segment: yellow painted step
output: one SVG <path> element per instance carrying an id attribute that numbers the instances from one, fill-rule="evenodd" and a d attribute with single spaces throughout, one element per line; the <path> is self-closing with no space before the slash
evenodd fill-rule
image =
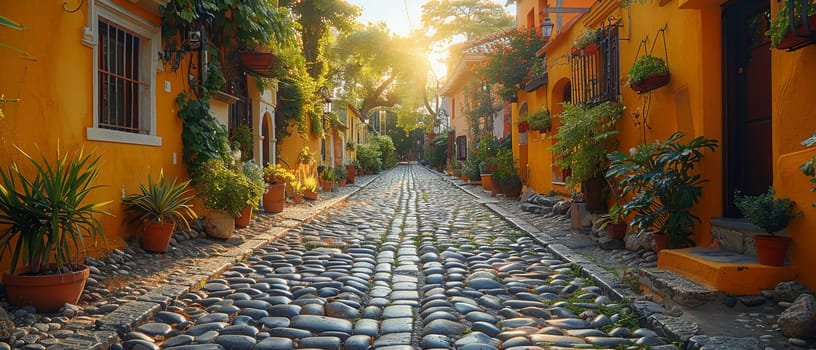
<path id="1" fill-rule="evenodd" d="M 762 289 L 773 289 L 779 282 L 797 279 L 797 270 L 792 266 L 785 266 L 781 267 L 761 265 L 757 263 L 756 257 L 744 255 L 724 250 L 696 247 L 694 248 L 663 250 L 658 254 L 658 268 L 674 272 L 712 289 L 732 295 L 758 295 Z"/>

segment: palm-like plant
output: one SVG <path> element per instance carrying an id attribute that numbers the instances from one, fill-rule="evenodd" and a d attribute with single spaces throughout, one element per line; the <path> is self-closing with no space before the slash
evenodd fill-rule
<path id="1" fill-rule="evenodd" d="M 83 250 L 86 238 L 95 244 L 106 241 L 97 214 L 110 214 L 100 208 L 111 202 L 84 203 L 87 195 L 99 186 L 93 184 L 99 174 L 98 163 L 100 157 L 80 151 L 62 154 L 57 150 L 56 159 L 52 164 L 41 152 L 39 161 L 17 148 L 34 167 L 34 176 L 24 173 L 16 163 L 9 165 L 4 171 L 0 171 L 0 224 L 5 225 L 0 234 L 0 259 L 7 253 L 12 253 L 10 270 L 13 274 L 21 261 L 32 274 L 43 274 L 52 271 L 48 262 L 53 259 L 55 270 L 61 272 L 79 264 L 73 253 Z"/>
<path id="2" fill-rule="evenodd" d="M 700 222 L 699 218 L 690 212 L 691 208 L 697 204 L 702 193 L 702 186 L 707 180 L 692 172 L 695 166 L 703 158 L 703 151 L 707 149 L 713 151 L 717 146 L 717 141 L 698 137 L 687 143 L 679 143 L 682 133 L 673 133 L 664 143 L 657 142 L 638 146 L 635 153 L 628 155 L 618 151 L 607 155 L 612 162 L 605 176 L 613 178 L 619 178 L 623 196 L 629 194 L 633 195 L 632 199 L 622 206 L 624 216 L 634 213 L 631 225 L 641 230 L 651 230 L 660 234 L 668 234 L 670 247 L 681 247 L 691 243 L 688 237 L 694 230 L 695 222 Z"/>
<path id="3" fill-rule="evenodd" d="M 177 179 L 166 179 L 162 170 L 158 180 L 154 182 L 149 176 L 147 185 L 140 185 L 140 193 L 129 195 L 122 200 L 126 210 L 132 214 L 132 221 L 139 223 L 145 221 L 164 223 L 172 223 L 186 230 L 190 229 L 188 219 L 193 219 L 197 217 L 190 204 L 192 198 L 189 180 L 177 183 Z"/>

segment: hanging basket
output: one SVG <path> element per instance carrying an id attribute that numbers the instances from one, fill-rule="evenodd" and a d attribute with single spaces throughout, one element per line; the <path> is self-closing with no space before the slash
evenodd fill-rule
<path id="1" fill-rule="evenodd" d="M 642 94 L 653 90 L 663 86 L 669 83 L 670 79 L 670 73 L 666 73 L 664 74 L 650 75 L 640 80 L 630 83 L 630 87 L 634 90 L 639 94 Z"/>

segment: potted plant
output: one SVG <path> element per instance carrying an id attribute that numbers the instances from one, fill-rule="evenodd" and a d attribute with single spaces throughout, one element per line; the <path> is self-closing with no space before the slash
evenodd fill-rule
<path id="1" fill-rule="evenodd" d="M 302 202 L 304 190 L 305 190 L 305 187 L 302 182 L 298 180 L 293 180 L 290 184 L 292 188 L 292 199 L 295 204 L 298 204 Z"/>
<path id="2" fill-rule="evenodd" d="M 765 34 L 771 41 L 771 45 L 781 50 L 793 50 L 808 45 L 814 41 L 812 33 L 816 32 L 816 4 L 811 0 L 793 0 L 791 1 L 784 1 L 782 6 L 778 9 Z M 803 25 L 801 20 L 805 7 L 807 19 L 808 29 Z M 792 8 L 787 6 L 791 3 L 793 4 Z"/>
<path id="3" fill-rule="evenodd" d="M 597 44 L 598 36 L 598 31 L 594 30 L 590 28 L 583 28 L 574 42 L 573 54 L 592 55 L 596 53 L 598 48 Z"/>
<path id="4" fill-rule="evenodd" d="M 252 198 L 253 184 L 240 170 L 229 167 L 220 159 L 211 159 L 202 165 L 201 171 L 197 172 L 193 182 L 199 197 L 203 200 L 204 206 L 210 210 L 205 217 L 204 227 L 207 234 L 212 237 L 227 240 L 235 229 L 235 218 L 245 208 Z"/>
<path id="5" fill-rule="evenodd" d="M 249 180 L 252 185 L 252 189 L 248 197 L 248 201 L 246 206 L 236 218 L 236 226 L 243 227 L 248 227 L 252 217 L 253 208 L 257 206 L 264 194 L 266 188 L 263 169 L 251 160 L 248 160 L 242 164 L 241 169 L 245 177 Z"/>
<path id="6" fill-rule="evenodd" d="M 694 231 L 695 223 L 701 220 L 690 211 L 697 204 L 702 193 L 702 185 L 708 181 L 693 171 L 703 156 L 705 149 L 712 151 L 717 148 L 717 141 L 700 136 L 687 143 L 679 142 L 683 135 L 679 132 L 671 135 L 666 141 L 640 145 L 630 154 L 617 151 L 607 155 L 611 163 L 606 176 L 617 180 L 621 187 L 621 196 L 630 195 L 632 199 L 622 205 L 623 216 L 633 215 L 630 226 L 637 228 L 639 234 L 652 231 L 658 250 L 664 247 L 673 248 L 685 247 L 693 244 L 689 237 Z"/>
<path id="7" fill-rule="evenodd" d="M 338 184 L 340 187 L 344 187 L 346 184 L 348 173 L 347 169 L 343 166 L 339 167 L 336 167 L 332 170 L 337 180 Z"/>
<path id="8" fill-rule="evenodd" d="M 353 160 L 346 165 L 347 177 L 347 183 L 352 184 L 356 181 L 355 180 L 357 169 L 357 160 Z"/>
<path id="9" fill-rule="evenodd" d="M 95 244 L 106 241 L 97 215 L 109 213 L 100 209 L 111 202 L 87 202 L 87 196 L 100 186 L 93 184 L 99 173 L 98 162 L 101 157 L 79 151 L 68 154 L 57 153 L 54 161 L 49 161 L 42 153 L 38 161 L 21 150 L 22 155 L 33 165 L 33 174 L 25 172 L 23 168 L 13 163 L 0 172 L 0 247 L 0 257 L 10 262 L 10 271 L 3 274 L 3 280 L 10 303 L 20 306 L 33 305 L 39 312 L 55 312 L 66 303 L 77 304 L 89 274 L 89 268 L 80 264 L 85 242 Z"/>
<path id="10" fill-rule="evenodd" d="M 551 117 L 550 113 L 548 109 L 542 109 L 527 116 L 526 120 L 527 120 L 531 129 L 544 133 L 543 132 L 550 130 L 551 126 Z"/>
<path id="11" fill-rule="evenodd" d="M 140 185 L 140 193 L 131 194 L 122 200 L 127 212 L 131 214 L 133 222 L 140 224 L 142 228 L 142 234 L 141 239 L 143 248 L 148 251 L 155 252 L 167 252 L 171 238 L 175 228 L 179 227 L 185 230 L 189 230 L 189 224 L 188 219 L 194 219 L 198 217 L 189 204 L 193 197 L 189 188 L 190 181 L 177 183 L 176 179 L 166 179 L 162 171 L 156 183 L 149 176 L 147 185 Z"/>
<path id="12" fill-rule="evenodd" d="M 335 178 L 334 170 L 330 167 L 326 166 L 319 172 L 320 180 L 320 184 L 323 192 L 330 192 L 332 191 Z"/>
<path id="13" fill-rule="evenodd" d="M 638 58 L 629 71 L 629 84 L 631 88 L 640 94 L 654 90 L 667 84 L 670 80 L 670 74 L 666 62 L 661 58 L 650 55 L 645 55 Z"/>
<path id="14" fill-rule="evenodd" d="M 267 185 L 265 194 L 263 196 L 263 206 L 265 211 L 273 213 L 278 213 L 283 211 L 285 204 L 285 188 L 287 183 L 295 180 L 295 176 L 280 164 L 269 164 L 264 169 L 264 180 Z"/>
<path id="15" fill-rule="evenodd" d="M 775 190 L 770 186 L 767 192 L 756 196 L 744 195 L 738 192 L 735 194 L 734 203 L 747 221 L 765 231 L 768 235 L 754 235 L 754 241 L 760 265 L 783 266 L 790 238 L 786 236 L 776 236 L 777 232 L 787 227 L 791 220 L 801 215 L 800 211 L 795 211 L 795 203 L 788 198 L 774 198 Z"/>
<path id="16" fill-rule="evenodd" d="M 606 201 L 604 197 L 604 193 L 606 186 L 603 176 L 607 168 L 607 154 L 613 150 L 616 145 L 616 124 L 620 117 L 624 106 L 615 102 L 605 102 L 592 107 L 585 104 L 576 104 L 564 103 L 564 112 L 560 115 L 563 121 L 554 136 L 555 140 L 552 149 L 556 164 L 563 169 L 570 169 L 570 175 L 565 179 L 567 187 L 571 189 L 580 184 L 587 210 L 597 212 L 606 209 Z"/>
<path id="17" fill-rule="evenodd" d="M 518 198 L 520 194 L 522 185 L 521 179 L 518 174 L 514 164 L 513 155 L 511 150 L 501 150 L 496 157 L 497 166 L 496 169 L 492 174 L 491 179 L 496 181 L 502 193 L 508 198 Z"/>
<path id="18" fill-rule="evenodd" d="M 611 207 L 607 213 L 601 216 L 599 222 L 600 224 L 599 229 L 605 230 L 606 236 L 612 239 L 623 239 L 626 234 L 627 225 L 625 221 L 625 213 L 622 207 L 616 203 Z"/>
<path id="19" fill-rule="evenodd" d="M 303 179 L 302 186 L 303 184 L 303 198 L 311 200 L 316 200 L 318 197 L 317 186 L 318 188 L 318 180 L 313 176 L 308 176 Z"/>

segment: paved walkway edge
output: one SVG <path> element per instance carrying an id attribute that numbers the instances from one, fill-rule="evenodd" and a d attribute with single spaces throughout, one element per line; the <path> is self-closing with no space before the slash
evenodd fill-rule
<path id="1" fill-rule="evenodd" d="M 290 232 L 292 228 L 282 227 L 272 227 L 265 236 L 252 238 L 231 249 L 230 253 L 222 256 L 215 256 L 204 266 L 194 267 L 185 283 L 160 284 L 134 302 L 129 302 L 95 322 L 96 330 L 85 334 L 76 333 L 48 348 L 58 350 L 105 350 L 122 337 L 139 325 L 147 322 L 151 319 L 160 311 L 164 309 L 174 300 L 193 290 L 199 289 L 208 280 L 216 277 L 228 269 L 234 264 L 243 261 L 255 251 L 264 247 Z M 380 176 L 376 175 L 368 178 L 363 182 L 356 182 L 353 190 L 346 194 L 322 201 L 316 211 L 303 222 L 308 221 L 363 189 Z M 71 328 L 71 321 L 65 327 Z"/>

